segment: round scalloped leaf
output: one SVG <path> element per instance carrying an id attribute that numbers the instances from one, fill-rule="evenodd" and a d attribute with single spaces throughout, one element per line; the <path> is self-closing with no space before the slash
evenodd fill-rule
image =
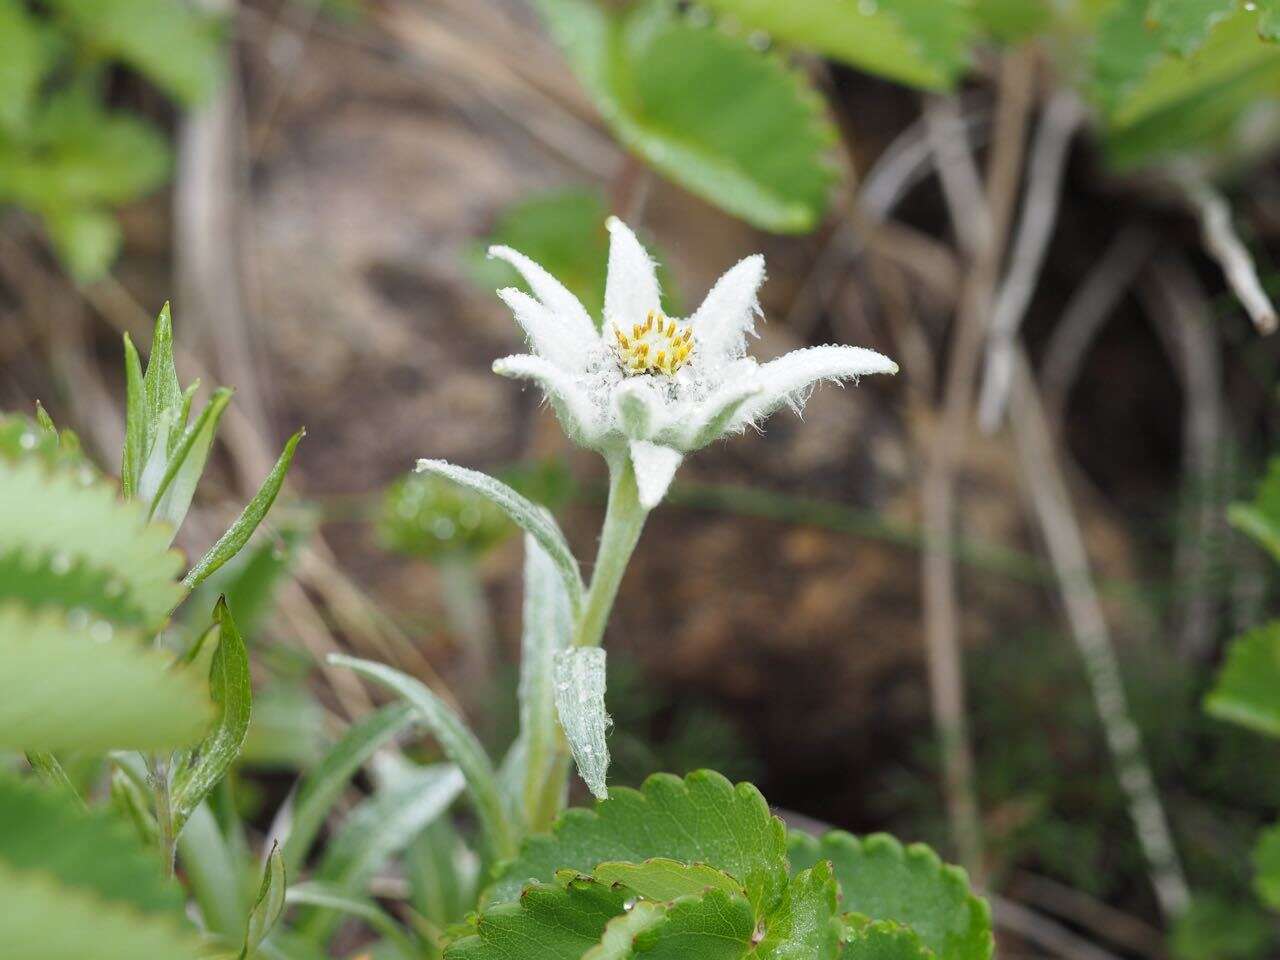
<path id="1" fill-rule="evenodd" d="M 949 89 L 968 65 L 970 44 L 976 30 L 970 5 L 952 0 L 789 0 L 784 4 L 771 0 L 708 0 L 708 5 L 784 41 L 812 49 L 865 70 L 904 83 L 931 89 Z"/>
<path id="2" fill-rule="evenodd" d="M 787 882 L 785 827 L 773 817 L 763 796 L 751 784 L 734 785 L 714 771 L 696 771 L 683 779 L 662 773 L 648 778 L 639 790 L 618 788 L 592 809 L 567 810 L 549 833 L 528 838 L 518 857 L 500 867 L 498 878 L 481 899 L 487 904 L 513 900 L 528 881 L 549 882 L 560 869 L 571 869 L 589 875 L 599 864 L 612 861 L 637 863 L 655 858 L 707 864 L 730 875 L 743 885 L 757 914 L 762 915 L 778 901 Z"/>
<path id="3" fill-rule="evenodd" d="M 1215 24 L 1231 14 L 1236 6 L 1236 0 L 1149 0 L 1145 15 L 1146 25 L 1158 34 L 1164 47 L 1179 56 L 1189 56 L 1199 48 Z"/>
<path id="4" fill-rule="evenodd" d="M 5 547 L 7 559 L 18 555 L 27 567 L 47 568 L 59 578 L 75 573 L 68 585 L 70 594 L 60 598 L 52 583 L 38 596 L 27 598 L 16 594 L 15 581 L 0 581 L 0 599 L 11 598 L 26 602 L 56 600 L 60 606 L 86 584 L 86 578 L 102 578 L 103 602 L 79 606 L 121 615 L 121 623 L 147 630 L 160 626 L 183 593 L 176 579 L 182 564 L 181 554 L 168 549 L 169 530 L 147 523 L 143 505 L 118 501 L 113 486 L 82 467 L 49 467 L 37 456 L 14 461 L 0 456 L 0 541 Z"/>
<path id="5" fill-rule="evenodd" d="M 836 174 L 828 155 L 837 139 L 822 100 L 803 77 L 777 57 L 761 54 L 745 40 L 710 26 L 699 26 L 676 14 L 663 2 L 641 3 L 616 15 L 590 0 L 539 0 L 536 4 L 579 78 L 617 138 L 661 173 L 695 194 L 759 228 L 784 233 L 814 230 L 826 212 Z"/>
<path id="6" fill-rule="evenodd" d="M 576 960 L 599 943 L 610 921 L 626 913 L 626 904 L 632 895 L 628 891 L 585 877 L 574 877 L 565 883 L 537 883 L 524 888 L 516 900 L 500 903 L 483 910 L 470 921 L 470 933 L 455 940 L 445 950 L 445 960 L 560 960 Z"/>
<path id="7" fill-rule="evenodd" d="M 934 960 L 938 956 L 926 947 L 911 929 L 891 921 L 873 921 L 857 914 L 847 917 L 845 948 L 841 960 Z"/>
<path id="8" fill-rule="evenodd" d="M 190 669 L 176 671 L 168 655 L 143 647 L 140 638 L 82 614 L 83 623 L 51 611 L 33 612 L 11 604 L 0 608 L 0 748 L 53 750 L 166 749 L 191 745 L 202 738 L 213 715 L 203 679 Z"/>
<path id="9" fill-rule="evenodd" d="M 718 889 L 728 894 L 744 896 L 745 892 L 740 883 L 722 871 L 700 863 L 691 864 L 665 858 L 654 858 L 641 863 L 609 862 L 599 864 L 593 872 L 594 878 L 603 883 L 625 887 L 648 900 L 669 901 L 685 896 L 698 896 L 710 889 Z"/>
<path id="10" fill-rule="evenodd" d="M 760 960 L 822 960 L 839 956 L 843 925 L 838 913 L 838 888 L 831 865 L 825 860 L 793 877 L 780 905 L 766 918 L 764 934 L 754 953 Z"/>
<path id="11" fill-rule="evenodd" d="M 970 891 L 966 873 L 960 868 L 944 864 L 930 848 L 919 843 L 905 847 L 888 834 L 873 834 L 861 839 L 843 831 L 832 831 L 819 838 L 793 832 L 788 839 L 792 870 L 805 869 L 822 860 L 831 861 L 841 889 L 843 909 L 876 920 L 890 920 L 910 927 L 930 950 L 947 960 L 989 960 L 994 948 L 988 904 Z"/>

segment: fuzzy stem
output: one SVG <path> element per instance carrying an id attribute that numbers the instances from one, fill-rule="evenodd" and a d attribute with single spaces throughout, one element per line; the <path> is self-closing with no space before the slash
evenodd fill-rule
<path id="1" fill-rule="evenodd" d="M 575 646 L 591 647 L 600 645 L 620 584 L 643 527 L 648 512 L 640 505 L 634 471 L 629 458 L 625 454 L 609 460 L 610 484 L 608 503 L 594 570 L 582 613 L 575 630 L 573 641 Z"/>
<path id="2" fill-rule="evenodd" d="M 159 842 L 166 875 L 172 877 L 175 871 L 176 847 L 176 838 L 172 810 L 168 758 L 162 754 L 153 754 L 148 759 L 148 770 L 151 786 L 154 794 L 156 817 L 159 830 Z"/>
<path id="3" fill-rule="evenodd" d="M 620 584 L 640 535 L 648 512 L 640 503 L 634 472 L 629 456 L 624 453 L 608 459 L 610 474 L 609 495 L 595 565 L 583 609 L 575 626 L 572 642 L 574 646 L 591 647 L 600 645 Z M 556 751 L 535 808 L 529 812 L 530 828 L 535 831 L 548 829 L 564 807 L 571 767 L 569 749 L 561 727 L 557 724 Z"/>

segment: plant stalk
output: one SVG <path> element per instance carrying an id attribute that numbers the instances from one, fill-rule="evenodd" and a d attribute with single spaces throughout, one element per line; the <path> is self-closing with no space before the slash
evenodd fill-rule
<path id="1" fill-rule="evenodd" d="M 161 754 L 154 754 L 148 757 L 148 772 L 154 796 L 157 822 L 159 829 L 159 842 L 166 875 L 171 877 L 175 874 L 176 851 L 176 839 L 172 809 L 168 758 Z"/>
<path id="2" fill-rule="evenodd" d="M 605 518 L 590 586 L 573 638 L 574 646 L 599 646 L 621 582 L 643 527 L 648 512 L 640 505 L 634 471 L 628 455 L 610 458 L 610 486 Z"/>

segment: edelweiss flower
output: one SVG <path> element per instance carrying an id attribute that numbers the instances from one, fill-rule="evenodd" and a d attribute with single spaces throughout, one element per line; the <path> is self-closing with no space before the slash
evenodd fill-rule
<path id="1" fill-rule="evenodd" d="M 492 368 L 502 376 L 535 380 L 545 392 L 571 440 L 602 453 L 613 465 L 630 456 L 642 505 L 649 509 L 661 501 L 683 457 L 724 435 L 757 424 L 784 404 L 799 410 L 816 381 L 853 379 L 863 374 L 897 372 L 897 364 L 872 350 L 848 346 L 821 346 L 798 350 L 762 365 L 746 355 L 747 335 L 754 334 L 758 289 L 764 278 L 764 258 L 758 254 L 743 259 L 718 280 L 697 311 L 685 321 L 662 314 L 654 263 L 629 228 L 612 216 L 607 223 L 611 238 L 602 328 L 600 332 L 578 299 L 540 266 L 510 247 L 492 246 L 489 255 L 510 262 L 522 275 L 535 296 L 510 287 L 498 292 L 527 336 L 533 352 L 499 359 Z"/>

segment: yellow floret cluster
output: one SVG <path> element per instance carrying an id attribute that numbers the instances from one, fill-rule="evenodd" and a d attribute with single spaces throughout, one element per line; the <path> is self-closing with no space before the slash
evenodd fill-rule
<path id="1" fill-rule="evenodd" d="M 629 334 L 614 322 L 613 327 L 616 340 L 615 349 L 620 366 L 627 375 L 635 375 L 660 373 L 671 376 L 688 362 L 694 347 L 692 329 L 666 317 L 659 310 L 650 310 L 644 323 L 633 324 Z"/>

